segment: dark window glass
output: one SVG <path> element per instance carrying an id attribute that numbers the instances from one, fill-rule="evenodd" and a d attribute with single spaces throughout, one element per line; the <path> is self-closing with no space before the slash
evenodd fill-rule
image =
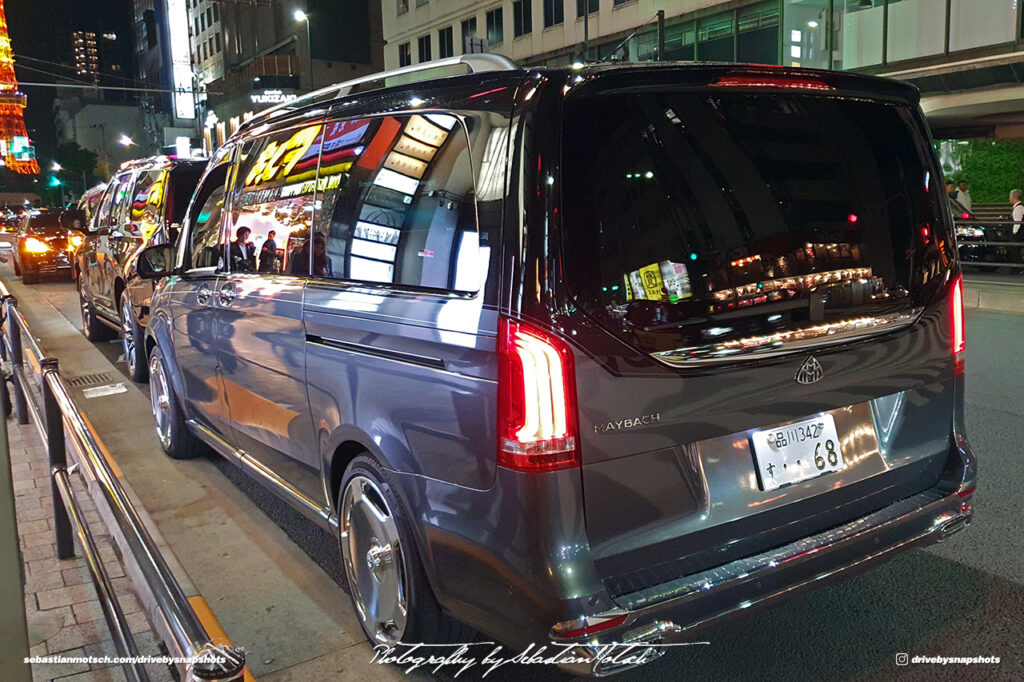
<path id="1" fill-rule="evenodd" d="M 544 0 L 544 25 L 546 28 L 563 23 L 564 19 L 564 0 Z"/>
<path id="2" fill-rule="evenodd" d="M 399 55 L 399 66 L 408 66 L 412 64 L 411 49 L 410 43 L 406 42 L 399 45 L 398 49 Z"/>
<path id="3" fill-rule="evenodd" d="M 737 60 L 745 63 L 778 64 L 779 30 L 778 4 L 772 1 L 740 10 L 737 21 Z"/>
<path id="4" fill-rule="evenodd" d="M 27 231 L 39 234 L 56 230 L 63 229 L 59 221 L 59 213 L 45 210 L 29 214 L 27 222 Z"/>
<path id="5" fill-rule="evenodd" d="M 409 6 L 408 0 L 397 0 L 397 14 L 403 14 L 408 12 Z"/>
<path id="6" fill-rule="evenodd" d="M 472 292 L 479 290 L 481 273 L 474 184 L 466 131 L 454 116 L 432 114 L 347 121 L 328 126 L 321 165 L 321 185 L 325 175 L 341 179 L 336 188 L 326 190 L 312 250 L 313 276 L 423 288 Z M 335 177 L 334 170 L 348 167 Z"/>
<path id="7" fill-rule="evenodd" d="M 222 239 L 222 223 L 228 163 L 221 163 L 219 167 L 213 169 L 198 190 L 193 203 L 189 221 L 190 225 L 184 262 L 186 270 L 202 268 L 223 268 L 225 239 Z"/>
<path id="8" fill-rule="evenodd" d="M 589 13 L 590 14 L 599 13 L 599 0 L 576 0 L 577 8 L 577 18 L 582 17 Z"/>
<path id="9" fill-rule="evenodd" d="M 503 43 L 503 12 L 502 7 L 486 12 L 487 40 L 489 45 L 497 45 Z"/>
<path id="10" fill-rule="evenodd" d="M 439 45 L 439 58 L 445 58 L 454 56 L 453 45 L 453 30 L 450 26 L 438 31 Z"/>
<path id="11" fill-rule="evenodd" d="M 431 38 L 429 34 L 418 38 L 418 60 L 420 63 L 430 61 L 431 59 Z"/>
<path id="12" fill-rule="evenodd" d="M 635 0 L 613 0 L 613 6 L 617 6 L 629 3 L 629 2 L 633 2 Z"/>
<path id="13" fill-rule="evenodd" d="M 571 255 L 566 278 L 579 303 L 610 330 L 647 352 L 682 350 L 680 357 L 699 359 L 712 348 L 748 348 L 792 339 L 784 334 L 879 315 L 900 314 L 920 306 L 946 255 L 940 189 L 931 166 L 930 151 L 909 107 L 795 94 L 716 93 L 605 95 L 566 102 L 563 146 L 566 248 Z"/>
<path id="14" fill-rule="evenodd" d="M 170 171 L 170 194 L 167 198 L 169 204 L 166 208 L 165 213 L 172 225 L 176 223 L 179 227 L 182 223 L 191 198 L 202 175 L 203 168 L 197 165 L 184 164 L 178 166 Z"/>
<path id="15" fill-rule="evenodd" d="M 532 32 L 532 0 L 514 0 L 512 5 L 514 24 L 514 36 L 519 37 L 528 34 Z"/>
<path id="16" fill-rule="evenodd" d="M 301 249 L 308 239 L 318 194 L 317 167 L 321 143 L 324 135 L 323 126 L 319 124 L 290 130 L 249 141 L 241 147 L 237 172 L 231 194 L 231 214 L 227 222 L 226 231 L 232 241 L 228 267 L 235 271 L 258 271 L 268 273 L 306 274 L 305 261 L 292 262 L 293 255 Z M 249 228 L 248 236 L 240 240 L 238 231 L 242 228 Z"/>
<path id="17" fill-rule="evenodd" d="M 475 17 L 462 21 L 461 24 L 462 49 L 464 53 L 467 52 L 467 38 L 477 38 L 477 22 Z"/>

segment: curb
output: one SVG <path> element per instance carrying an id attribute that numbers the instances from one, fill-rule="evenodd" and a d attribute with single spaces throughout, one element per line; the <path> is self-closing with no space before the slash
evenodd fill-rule
<path id="1" fill-rule="evenodd" d="M 964 308 L 969 309 L 979 309 L 1000 312 L 1024 314 L 1024 284 L 1000 283 L 986 283 L 980 286 L 966 279 L 964 290 Z"/>

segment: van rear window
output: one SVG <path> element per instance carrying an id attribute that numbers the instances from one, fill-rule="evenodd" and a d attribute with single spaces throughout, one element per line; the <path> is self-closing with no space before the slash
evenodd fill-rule
<path id="1" fill-rule="evenodd" d="M 928 145 L 910 107 L 802 93 L 700 92 L 597 95 L 566 101 L 563 132 L 564 210 L 568 284 L 578 303 L 603 325 L 643 351 L 694 359 L 727 357 L 729 353 L 768 350 L 846 330 L 909 317 L 923 283 L 947 267 L 951 244 L 941 214 L 941 178 L 935 178 Z"/>

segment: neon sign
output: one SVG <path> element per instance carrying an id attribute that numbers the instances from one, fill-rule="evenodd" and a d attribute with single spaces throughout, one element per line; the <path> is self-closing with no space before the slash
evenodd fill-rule
<path id="1" fill-rule="evenodd" d="M 271 181 L 288 175 L 299 161 L 304 157 L 319 136 L 322 127 L 318 125 L 301 129 L 285 142 L 271 141 L 261 153 L 259 157 L 246 177 L 245 186 L 249 186 Z"/>

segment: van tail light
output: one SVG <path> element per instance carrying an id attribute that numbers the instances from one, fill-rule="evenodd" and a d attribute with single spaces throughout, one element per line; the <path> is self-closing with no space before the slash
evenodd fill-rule
<path id="1" fill-rule="evenodd" d="M 776 88 L 808 90 L 831 91 L 835 88 L 822 79 L 799 76 L 775 75 L 729 75 L 720 76 L 711 86 L 728 87 Z"/>
<path id="2" fill-rule="evenodd" d="M 956 375 L 964 374 L 965 365 L 964 361 L 965 343 L 965 325 L 963 299 L 962 276 L 958 276 L 953 285 L 951 300 L 951 315 L 953 323 L 952 338 L 952 349 L 954 360 L 954 370 Z"/>
<path id="3" fill-rule="evenodd" d="M 563 341 L 545 332 L 518 322 L 500 318 L 499 345 L 498 465 L 522 472 L 545 472 L 577 467 L 580 463 L 577 441 L 577 431 L 574 364 L 571 350 Z"/>

